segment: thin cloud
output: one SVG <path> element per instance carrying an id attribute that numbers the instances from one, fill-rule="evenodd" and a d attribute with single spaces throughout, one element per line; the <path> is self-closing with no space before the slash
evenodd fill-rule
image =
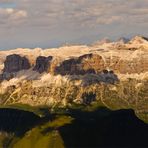
<path id="1" fill-rule="evenodd" d="M 147 19 L 148 15 L 148 4 L 147 0 L 137 0 L 133 1 L 121 0 L 115 1 L 117 0 L 63 0 L 12 0 L 13 2 L 17 4 L 17 8 L 15 9 L 21 9 L 25 12 L 19 14 L 25 17 L 27 13 L 28 18 L 26 19 L 28 19 L 25 25 L 31 25 L 35 23 L 38 26 L 42 26 L 54 24 L 56 23 L 57 25 L 61 23 L 65 23 L 74 26 L 76 25 L 81 26 L 85 26 L 89 27 L 89 22 L 90 23 L 94 25 L 90 25 L 90 26 L 107 25 L 115 23 L 127 23 L 126 18 L 131 19 L 133 23 L 140 22 L 145 19 L 141 19 L 141 16 L 146 19 Z M 135 17 L 136 19 L 132 19 L 132 17 Z M 7 2 L 10 2 L 10 0 L 7 0 Z"/>
<path id="2" fill-rule="evenodd" d="M 129 35 L 134 33 L 143 34 L 147 34 L 148 16 L 148 0 L 0 0 L 0 4 L 6 4 L 8 7 L 11 3 L 15 4 L 15 7 L 10 7 L 0 8 L 0 33 L 2 32 L 4 34 L 3 38 L 7 41 L 8 37 L 4 35 L 9 33 L 8 27 L 14 33 L 17 41 L 23 38 L 21 41 L 26 43 L 39 42 L 44 42 L 45 38 L 53 42 L 64 42 L 68 40 L 73 41 L 77 41 L 78 38 L 85 42 L 87 41 L 85 38 L 89 39 L 90 33 L 93 37 L 93 39 L 96 39 L 98 34 L 100 38 L 106 36 L 116 37 L 124 34 Z M 28 33 L 31 36 L 28 39 Z M 20 36 L 25 33 L 24 37 Z"/>

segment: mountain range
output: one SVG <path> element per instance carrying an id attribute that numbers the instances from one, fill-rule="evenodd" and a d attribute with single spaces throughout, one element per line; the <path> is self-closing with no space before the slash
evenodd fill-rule
<path id="1" fill-rule="evenodd" d="M 133 108 L 139 117 L 146 121 L 148 120 L 147 109 L 148 95 L 147 91 L 148 87 L 148 41 L 147 37 L 137 36 L 128 41 L 127 39 L 123 38 L 118 41 L 114 42 L 107 40 L 100 41 L 100 43 L 95 43 L 91 45 L 82 45 L 64 46 L 57 48 L 43 49 L 39 48 L 31 49 L 24 49 L 20 48 L 12 50 L 0 51 L 0 81 L 1 79 L 0 88 L 0 104 L 4 105 L 17 104 L 15 103 L 28 104 L 33 106 L 44 105 L 50 106 L 59 105 L 64 106 L 73 103 L 87 104 L 97 100 L 101 102 L 107 108 L 114 109 Z"/>

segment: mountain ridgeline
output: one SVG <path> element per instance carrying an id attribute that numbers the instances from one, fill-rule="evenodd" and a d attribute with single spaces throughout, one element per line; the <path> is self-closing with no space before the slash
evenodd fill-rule
<path id="1" fill-rule="evenodd" d="M 0 52 L 1 61 L 0 62 L 1 73 L 0 78 L 1 81 L 0 86 L 0 105 L 7 105 L 16 103 L 27 104 L 35 106 L 40 105 L 45 105 L 49 106 L 62 105 L 66 106 L 73 103 L 90 104 L 95 101 L 99 101 L 105 106 L 112 109 L 133 108 L 137 114 L 140 114 L 143 119 L 147 120 L 147 101 L 148 92 L 147 94 L 148 84 L 148 43 L 147 38 L 138 36 L 137 36 L 127 42 L 101 42 L 99 44 L 72 46 L 66 46 L 54 49 L 49 49 L 43 50 L 38 48 L 36 49 L 19 49 Z"/>
<path id="2" fill-rule="evenodd" d="M 108 40 L 103 40 L 90 45 L 85 45 L 65 46 L 57 48 L 46 49 L 44 50 L 39 48 L 33 49 L 17 49 L 5 51 L 0 51 L 0 130 L 0 147 L 26 147 L 24 148 L 41 147 L 87 147 L 148 147 L 148 144 L 146 140 L 148 131 L 148 43 L 148 38 L 137 36 L 129 41 L 123 38 L 116 42 L 112 42 Z"/>

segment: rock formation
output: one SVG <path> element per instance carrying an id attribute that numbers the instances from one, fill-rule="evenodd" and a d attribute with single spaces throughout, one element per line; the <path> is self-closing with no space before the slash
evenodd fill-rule
<path id="1" fill-rule="evenodd" d="M 55 72 L 56 74 L 67 75 L 82 75 L 87 74 L 94 73 L 94 74 L 99 72 L 103 70 L 104 68 L 104 63 L 102 57 L 100 55 L 92 54 L 86 54 L 77 58 L 74 58 L 63 61 L 57 68 L 56 66 Z"/>
<path id="2" fill-rule="evenodd" d="M 46 50 L 37 50 L 21 49 L 21 52 L 19 49 L 15 50 L 5 51 L 0 52 L 0 73 L 3 73 L 3 77 L 13 77 L 12 74 L 20 71 L 21 70 L 25 70 L 31 67 L 35 71 L 39 72 L 41 74 L 45 72 L 55 75 L 78 75 L 93 74 L 97 74 L 101 72 L 105 69 L 112 70 L 118 74 L 137 74 L 144 73 L 148 71 L 148 43 L 147 38 L 143 37 L 139 37 L 137 36 L 129 42 L 125 44 L 124 43 L 119 45 L 115 42 L 111 43 L 105 43 L 102 45 L 98 45 L 94 47 L 92 46 L 71 46 L 54 49 Z"/>
<path id="3" fill-rule="evenodd" d="M 32 69 L 35 71 L 40 72 L 38 73 L 48 72 L 48 70 L 50 67 L 51 62 L 52 58 L 52 56 L 45 57 L 43 56 L 39 56 L 38 58 L 37 56 L 36 63 L 36 64 L 34 68 Z"/>
<path id="4" fill-rule="evenodd" d="M 7 56 L 5 61 L 4 64 L 4 68 L 3 72 L 6 73 L 10 73 L 17 72 L 21 70 L 29 69 L 30 68 L 30 64 L 27 58 L 25 57 L 21 57 L 20 55 L 14 54 L 13 55 L 9 55 Z"/>
<path id="5" fill-rule="evenodd" d="M 131 39 L 129 43 L 132 44 L 141 44 L 148 43 L 148 38 L 141 36 L 135 36 L 135 37 Z"/>
<path id="6" fill-rule="evenodd" d="M 147 104 L 148 100 L 147 96 L 148 88 L 148 42 L 146 38 L 136 37 L 126 44 L 108 43 L 101 44 L 94 46 L 69 46 L 58 48 L 43 50 L 19 49 L 7 51 L 0 51 L 0 70 L 3 69 L 0 73 L 4 72 L 0 77 L 0 79 L 6 78 L 10 81 L 2 81 L 0 84 L 0 104 L 5 105 L 20 103 L 36 106 L 44 105 L 47 106 L 66 105 L 70 103 L 89 103 L 95 100 L 99 101 L 107 107 L 115 109 L 126 108 L 132 108 L 140 115 L 148 120 L 147 114 L 148 110 Z"/>

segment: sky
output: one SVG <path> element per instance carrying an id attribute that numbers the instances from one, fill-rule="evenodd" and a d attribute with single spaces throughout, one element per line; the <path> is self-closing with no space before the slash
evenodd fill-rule
<path id="1" fill-rule="evenodd" d="M 103 38 L 110 38 L 112 41 L 121 37 L 125 37 L 129 38 L 135 35 L 142 35 L 148 37 L 148 0 L 0 0 L 0 49 L 27 48 L 32 48 L 39 47 L 43 48 L 56 47 L 60 46 L 66 43 L 73 44 L 88 44 Z"/>

